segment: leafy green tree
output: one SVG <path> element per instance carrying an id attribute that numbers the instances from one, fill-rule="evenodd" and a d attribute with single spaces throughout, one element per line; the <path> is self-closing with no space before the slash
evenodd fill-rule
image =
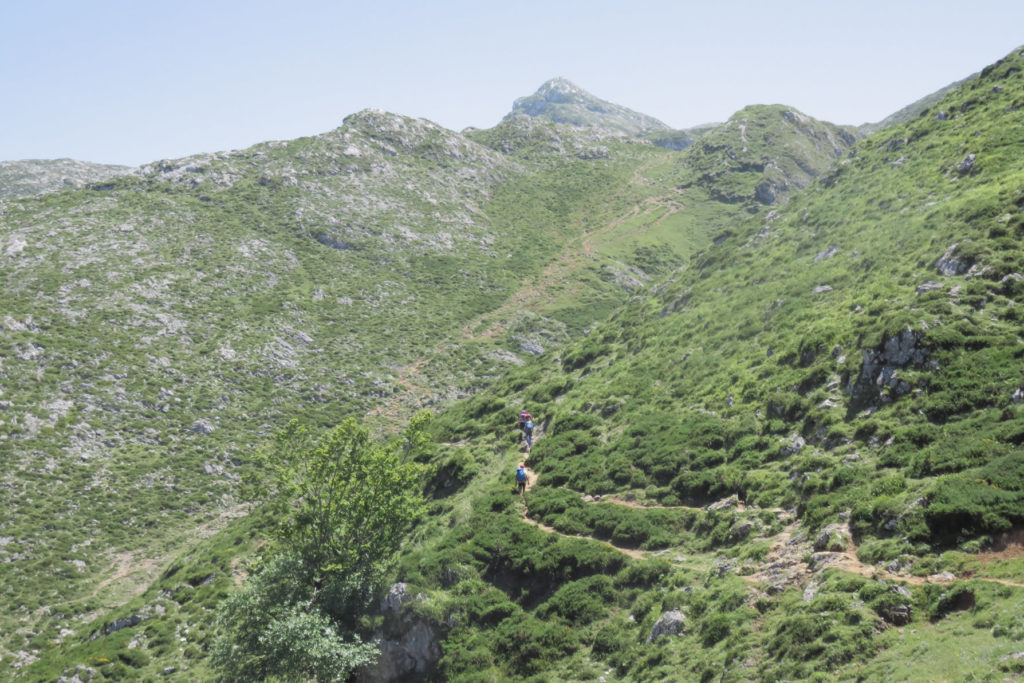
<path id="1" fill-rule="evenodd" d="M 414 459 L 427 444 L 424 432 L 430 416 L 426 412 L 416 416 L 401 437 L 383 444 L 373 440 L 365 428 L 350 419 L 319 437 L 294 420 L 274 438 L 272 447 L 257 457 L 255 472 L 247 479 L 247 496 L 264 504 L 277 525 L 275 550 L 247 583 L 222 604 L 219 620 L 221 632 L 214 649 L 214 661 L 226 679 L 339 680 L 376 657 L 376 646 L 362 642 L 356 632 L 357 620 L 383 585 L 403 539 L 423 510 L 419 466 Z"/>

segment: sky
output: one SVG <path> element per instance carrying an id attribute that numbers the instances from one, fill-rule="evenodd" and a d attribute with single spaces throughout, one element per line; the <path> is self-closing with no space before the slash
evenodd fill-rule
<path id="1" fill-rule="evenodd" d="M 483 0 L 290 0 L 284 3 L 261 0 L 6 0 L 0 3 L 0 160 L 69 158 L 92 162 L 136 166 L 156 160 L 244 148 L 257 143 L 320 134 L 340 126 L 346 116 L 371 107 L 429 120 L 453 130 L 496 126 L 518 97 L 532 94 L 549 78 L 564 76 L 593 95 L 655 117 L 677 129 L 723 120 L 749 104 L 786 104 L 820 120 L 853 125 L 877 121 L 920 98 L 973 73 L 1024 45 L 1023 0 L 862 0 L 850 3 L 827 0 L 518 0 L 514 3 Z"/>

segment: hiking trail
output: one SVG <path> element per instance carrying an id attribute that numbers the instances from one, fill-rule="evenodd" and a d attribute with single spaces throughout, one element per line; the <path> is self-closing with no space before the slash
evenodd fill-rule
<path id="1" fill-rule="evenodd" d="M 1024 584 L 1004 579 L 973 574 L 959 577 L 947 571 L 937 574 L 922 576 L 893 572 L 861 561 L 857 556 L 857 549 L 848 522 L 836 526 L 833 530 L 839 532 L 846 546 L 840 551 L 814 551 L 815 543 L 807 534 L 799 530 L 799 520 L 790 512 L 773 508 L 764 508 L 784 518 L 788 517 L 792 519 L 782 530 L 770 537 L 772 545 L 767 555 L 753 574 L 737 574 L 745 580 L 777 592 L 790 585 L 804 587 L 827 569 L 835 569 L 873 579 L 900 582 L 915 586 L 930 584 L 947 584 L 957 580 L 978 580 L 1024 589 Z M 634 559 L 646 559 L 665 552 L 654 553 L 618 546 L 595 537 L 563 533 L 530 517 L 524 496 L 538 483 L 539 473 L 527 467 L 527 482 L 520 512 L 524 521 L 546 532 L 566 537 L 593 541 L 610 547 Z M 1004 549 L 998 552 L 979 554 L 978 559 L 985 563 L 1024 555 L 1024 530 L 1013 535 L 1007 534 L 1003 543 Z M 702 508 L 648 504 L 634 500 L 626 500 L 616 495 L 583 498 L 587 502 L 603 502 L 635 508 L 701 510 L 713 507 Z M 727 504 L 730 498 L 715 504 L 735 508 L 738 513 L 747 509 L 741 501 Z M 530 453 L 529 449 L 522 457 L 522 462 L 527 463 Z"/>

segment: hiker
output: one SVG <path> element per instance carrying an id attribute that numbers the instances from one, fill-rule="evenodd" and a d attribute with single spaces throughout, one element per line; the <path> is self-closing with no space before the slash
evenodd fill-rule
<path id="1" fill-rule="evenodd" d="M 532 441 L 534 428 L 534 424 L 532 419 L 527 419 L 523 425 L 523 432 L 526 440 L 527 450 L 530 450 L 532 447 Z"/>
<path id="2" fill-rule="evenodd" d="M 527 482 L 527 476 L 525 464 L 521 462 L 516 471 L 516 485 L 517 491 L 520 495 L 524 494 Z"/>
<path id="3" fill-rule="evenodd" d="M 524 407 L 519 415 L 518 422 L 518 427 L 520 431 L 524 431 L 524 427 L 525 423 L 533 420 L 530 414 Z"/>

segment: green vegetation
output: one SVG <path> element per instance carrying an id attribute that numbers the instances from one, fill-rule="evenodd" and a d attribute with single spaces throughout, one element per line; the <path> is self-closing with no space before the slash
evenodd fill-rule
<path id="1" fill-rule="evenodd" d="M 1024 52 L 1018 50 L 914 116 L 864 139 L 781 107 L 750 107 L 680 151 L 520 116 L 464 137 L 393 115 L 364 111 L 334 133 L 156 169 L 91 190 L 2 205 L 10 303 L 3 322 L 3 430 L 9 502 L 0 527 L 5 613 L 2 673 L 50 681 L 77 665 L 107 677 L 214 678 L 213 651 L 225 676 L 330 676 L 370 656 L 360 644 L 428 632 L 437 646 L 428 680 L 995 680 L 1018 674 L 1024 593 L 1020 530 L 1024 522 L 1022 323 L 1024 208 Z M 420 473 L 395 501 L 400 509 L 422 494 L 426 511 L 406 533 L 366 547 L 398 549 L 396 566 L 361 548 L 342 505 L 340 523 L 316 527 L 317 457 L 292 458 L 274 481 L 284 515 L 263 507 L 215 532 L 183 539 L 181 529 L 219 504 L 231 510 L 263 436 L 296 417 L 318 429 L 341 424 L 334 441 L 302 442 L 284 453 L 331 453 L 330 443 L 397 457 L 404 445 Z M 363 412 L 382 431 L 408 421 L 425 404 L 436 416 L 383 447 L 344 419 Z M 126 588 L 103 569 L 116 557 L 156 559 L 157 569 Z M 404 581 L 409 599 L 390 611 L 367 607 L 390 580 Z M 524 405 L 537 422 L 537 442 L 525 453 L 513 424 Z M 512 492 L 513 467 L 525 457 L 536 478 L 522 498 Z M 232 630 L 250 657 L 224 669 Z M 275 526 L 284 542 L 257 549 Z M 65 238 L 60 250 L 43 238 L 49 230 Z M 321 656 L 292 666 L 297 650 Z"/>
<path id="2" fill-rule="evenodd" d="M 268 556 L 250 581 L 221 605 L 219 619 L 222 632 L 213 648 L 212 661 L 227 680 L 261 680 L 268 677 L 324 681 L 344 679 L 355 669 L 374 661 L 379 649 L 360 640 L 353 630 L 359 618 L 382 587 L 397 549 L 421 509 L 416 487 L 421 469 L 413 462 L 425 418 L 417 416 L 402 440 L 383 446 L 371 442 L 368 432 L 350 419 L 317 440 L 303 426 L 293 423 L 275 438 L 275 444 L 252 479 L 253 495 L 267 504 L 271 518 L 278 520 L 277 539 L 283 549 Z"/>

